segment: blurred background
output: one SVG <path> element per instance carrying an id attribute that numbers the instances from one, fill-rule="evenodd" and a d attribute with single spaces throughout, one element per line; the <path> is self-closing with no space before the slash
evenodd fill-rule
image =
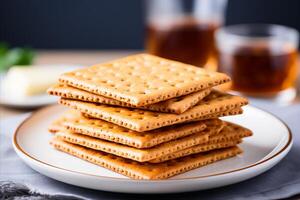
<path id="1" fill-rule="evenodd" d="M 111 0 L 107 1 L 91 0 L 87 1 L 77 0 L 29 0 L 23 1 L 17 0 L 1 1 L 0 15 L 0 107 L 34 108 L 56 102 L 44 92 L 50 85 L 55 83 L 59 75 L 66 71 L 102 62 L 136 53 L 145 52 L 212 70 L 223 72 L 232 77 L 232 84 L 224 85 L 218 89 L 239 93 L 251 97 L 286 103 L 294 102 L 297 98 L 298 56 L 300 21 L 300 0 L 294 0 L 156 0 Z"/>
<path id="2" fill-rule="evenodd" d="M 145 8 L 143 0 L 107 0 L 105 1 L 93 0 L 84 1 L 80 0 L 29 0 L 23 1 L 17 0 L 1 1 L 0 12 L 0 41 L 5 41 L 14 46 L 30 46 L 34 48 L 45 49 L 144 49 L 144 22 Z M 296 28 L 300 31 L 300 0 L 294 0 L 229 0 L 225 16 L 225 24 L 256 23 L 265 23 L 280 24 Z"/>

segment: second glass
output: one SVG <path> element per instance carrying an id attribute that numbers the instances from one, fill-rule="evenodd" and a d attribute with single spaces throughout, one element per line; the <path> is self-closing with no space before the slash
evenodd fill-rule
<path id="1" fill-rule="evenodd" d="M 184 0 L 147 0 L 146 47 L 147 51 L 152 54 L 166 58 L 175 60 L 194 65 L 211 69 L 216 70 L 216 54 L 214 38 L 214 31 L 223 24 L 225 6 L 227 2 L 226 0 L 192 0 L 188 1 Z"/>
<path id="2" fill-rule="evenodd" d="M 298 55 L 297 46 L 298 48 L 299 34 L 295 29 L 279 25 L 267 24 L 241 24 L 239 25 L 233 25 L 219 29 L 216 34 L 216 38 L 218 50 L 219 66 L 219 71 L 223 72 L 231 76 L 232 80 L 231 89 L 251 96 L 270 98 L 290 101 L 296 96 L 295 84 L 297 73 L 298 63 L 297 65 Z"/>

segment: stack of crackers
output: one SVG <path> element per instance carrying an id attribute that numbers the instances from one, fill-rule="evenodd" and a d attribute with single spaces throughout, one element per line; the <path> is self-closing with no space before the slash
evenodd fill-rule
<path id="1" fill-rule="evenodd" d="M 236 145 L 241 143 L 243 138 L 252 135 L 251 131 L 241 126 L 228 122 L 223 121 L 218 117 L 240 114 L 244 111 L 240 108 L 248 103 L 245 98 L 224 93 L 215 90 L 212 88 L 231 80 L 226 74 L 209 71 L 204 69 L 146 54 L 139 54 L 131 56 L 66 73 L 60 76 L 59 83 L 48 90 L 49 94 L 61 97 L 59 103 L 71 108 L 50 125 L 49 130 L 55 133 L 50 143 L 57 149 L 103 167 L 135 179 L 163 179 L 224 159 L 238 155 L 243 151 Z"/>

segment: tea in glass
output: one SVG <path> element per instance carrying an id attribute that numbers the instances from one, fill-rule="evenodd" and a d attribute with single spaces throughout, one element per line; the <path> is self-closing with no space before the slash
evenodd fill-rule
<path id="1" fill-rule="evenodd" d="M 224 0 L 192 0 L 188 1 L 182 0 L 149 0 L 148 9 L 148 15 L 146 27 L 146 48 L 149 53 L 162 57 L 179 61 L 201 67 L 210 66 L 208 67 L 216 69 L 216 53 L 214 37 L 215 30 L 223 24 L 223 14 L 226 1 Z M 189 8 L 185 3 L 190 2 Z"/>
<path id="2" fill-rule="evenodd" d="M 232 77 L 232 84 L 231 89 L 248 95 L 255 96 L 270 97 L 275 96 L 281 92 L 291 90 L 295 97 L 295 91 L 294 87 L 297 76 L 297 65 L 298 55 L 297 51 L 298 39 L 298 34 L 296 30 L 282 26 L 276 25 L 260 25 L 236 25 L 222 28 L 221 30 L 216 33 L 218 50 L 218 63 L 219 71 L 226 73 Z"/>

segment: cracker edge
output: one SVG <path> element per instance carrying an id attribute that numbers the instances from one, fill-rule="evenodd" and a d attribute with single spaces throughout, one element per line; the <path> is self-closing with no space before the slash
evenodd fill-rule
<path id="1" fill-rule="evenodd" d="M 80 158 L 89 162 L 105 168 L 134 179 L 146 179 L 150 180 L 161 179 L 165 179 L 191 170 L 197 168 L 210 164 L 214 162 L 236 156 L 242 152 L 241 148 L 236 147 L 232 147 L 224 149 L 212 151 L 208 153 L 204 154 L 201 153 L 165 162 L 164 161 L 164 165 L 160 164 L 150 164 L 153 165 L 157 165 L 158 170 L 148 170 L 149 168 L 143 165 L 139 166 L 139 163 L 132 161 L 128 161 L 128 159 L 119 158 L 116 156 L 111 155 L 108 159 L 104 153 L 64 142 L 56 139 L 51 139 L 50 144 L 56 149 L 79 158 Z"/>
<path id="2" fill-rule="evenodd" d="M 93 84 L 86 83 L 82 80 L 78 80 L 69 74 L 79 71 L 83 71 L 84 69 L 76 70 L 62 74 L 59 78 L 59 82 L 78 88 L 97 94 L 111 98 L 121 101 L 129 103 L 136 106 L 140 106 L 153 104 L 162 101 L 173 98 L 178 96 L 182 96 L 187 94 L 211 87 L 223 84 L 227 82 L 231 81 L 230 77 L 223 73 L 206 70 L 209 73 L 213 73 L 219 77 L 214 80 L 210 80 L 206 83 L 199 87 L 200 83 L 195 84 L 192 86 L 186 86 L 177 90 L 173 89 L 169 89 L 162 94 L 156 94 L 142 95 L 131 96 L 127 94 L 123 94 L 117 91 L 111 92 L 104 91 L 100 90 Z M 115 62 L 119 62 L 127 59 L 131 59 L 135 57 L 142 56 L 152 57 L 152 59 L 159 59 L 164 61 L 178 64 L 187 66 L 187 68 L 193 68 L 200 69 L 198 67 L 180 62 L 167 59 L 152 55 L 143 53 L 144 54 L 138 54 L 125 57 L 108 62 L 101 64 L 94 65 L 86 68 L 87 69 L 91 67 L 95 67 Z M 107 90 L 107 88 L 104 89 Z"/>
<path id="3" fill-rule="evenodd" d="M 82 135 L 74 133 L 60 131 L 55 134 L 55 137 L 61 140 L 78 145 L 93 149 L 102 151 L 122 157 L 140 162 L 145 162 L 162 156 L 168 154 L 190 147 L 196 145 L 204 143 L 209 141 L 209 134 L 200 133 L 191 135 L 158 145 L 148 149 L 138 149 L 124 145 L 99 139 L 93 138 L 89 136 Z"/>

